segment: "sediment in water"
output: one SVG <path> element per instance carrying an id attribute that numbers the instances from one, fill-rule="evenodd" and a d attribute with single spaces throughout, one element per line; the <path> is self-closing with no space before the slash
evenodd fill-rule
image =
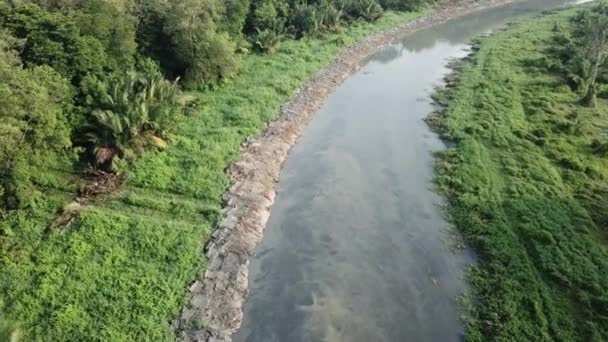
<path id="1" fill-rule="evenodd" d="M 228 172 L 233 183 L 223 198 L 225 202 L 221 220 L 204 250 L 208 262 L 205 272 L 189 287 L 188 302 L 173 325 L 178 341 L 231 341 L 231 337 L 240 327 L 243 316 L 242 308 L 248 293 L 248 265 L 256 246 L 261 239 L 276 194 L 275 190 L 281 168 L 288 155 L 290 148 L 294 145 L 313 116 L 320 108 L 328 96 L 371 55 L 397 39 L 421 29 L 474 11 L 514 2 L 513 0 L 491 0 L 476 2 L 452 2 L 439 6 L 429 15 L 371 36 L 341 52 L 333 63 L 318 72 L 298 89 L 291 101 L 282 106 L 278 119 L 269 124 L 259 138 L 242 144 L 240 159 L 229 167 Z"/>

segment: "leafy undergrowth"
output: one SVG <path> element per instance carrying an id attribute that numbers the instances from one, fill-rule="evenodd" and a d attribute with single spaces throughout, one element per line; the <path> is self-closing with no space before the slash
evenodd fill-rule
<path id="1" fill-rule="evenodd" d="M 577 9 L 568 9 L 514 24 L 510 29 L 480 40 L 473 55 L 456 68 L 456 76 L 436 98 L 448 106 L 429 120 L 445 137 L 456 141 L 456 146 L 440 153 L 437 159 L 437 184 L 450 200 L 449 217 L 480 255 L 480 265 L 471 270 L 474 304 L 468 313 L 468 341 L 608 341 L 608 246 L 606 242 L 608 203 L 608 159 L 593 153 L 594 140 L 604 141 L 608 130 L 608 100 L 599 98 L 595 110 L 579 106 L 580 94 L 573 93 L 561 76 L 548 71 L 545 56 L 552 43 L 553 27 L 557 21 L 565 26 Z"/>
<path id="2" fill-rule="evenodd" d="M 0 225 L 0 268 L 0 312 L 23 327 L 26 340 L 81 341 L 156 341 L 174 339 L 168 325 L 183 304 L 186 286 L 204 269 L 201 247 L 219 218 L 221 205 L 220 197 L 230 183 L 224 170 L 238 155 L 240 143 L 260 133 L 266 123 L 277 115 L 280 105 L 288 100 L 298 86 L 315 72 L 330 63 L 339 51 L 370 34 L 428 14 L 429 9 L 411 13 L 388 13 L 374 24 L 358 23 L 348 28 L 346 32 L 319 39 L 307 39 L 285 42 L 274 55 L 252 55 L 247 58 L 241 75 L 219 88 L 195 94 L 204 104 L 200 110 L 184 118 L 176 124 L 170 148 L 163 152 L 149 152 L 136 162 L 122 194 L 104 199 L 82 212 L 77 221 L 65 228 L 47 233 L 46 228 L 63 206 L 71 201 L 75 193 L 78 175 L 59 169 L 35 181 L 43 196 L 34 208 L 12 212 Z"/>

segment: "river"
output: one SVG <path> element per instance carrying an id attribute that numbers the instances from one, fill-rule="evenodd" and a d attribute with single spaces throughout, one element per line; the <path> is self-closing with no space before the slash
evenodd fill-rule
<path id="1" fill-rule="evenodd" d="M 573 2 L 547 0 L 516 3 L 467 15 L 414 33 L 371 57 L 360 70 L 345 81 L 328 99 L 291 152 L 280 177 L 277 196 L 264 235 L 250 266 L 249 296 L 245 306 L 243 324 L 234 341 L 259 342 L 342 341 L 461 341 L 465 333 L 456 299 L 467 291 L 463 270 L 476 260 L 468 249 L 453 249 L 454 242 L 442 213 L 443 200 L 433 189 L 433 152 L 445 148 L 444 144 L 427 126 L 423 120 L 433 109 L 430 94 L 448 72 L 446 64 L 450 59 L 465 57 L 470 39 L 491 31 L 514 19 Z"/>

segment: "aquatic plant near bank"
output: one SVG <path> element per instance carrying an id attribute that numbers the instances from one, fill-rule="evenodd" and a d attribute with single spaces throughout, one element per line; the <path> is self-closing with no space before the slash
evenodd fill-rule
<path id="1" fill-rule="evenodd" d="M 577 17 L 579 10 L 569 9 L 515 24 L 506 31 L 481 39 L 470 57 L 457 67 L 456 76 L 449 77 L 447 87 L 435 97 L 447 107 L 428 120 L 443 136 L 456 142 L 455 146 L 437 155 L 437 186 L 449 199 L 448 217 L 480 255 L 480 265 L 472 270 L 469 277 L 474 290 L 474 299 L 467 315 L 468 341 L 602 341 L 608 339 L 608 325 L 605 319 L 608 304 L 608 251 L 606 243 L 608 202 L 608 160 L 602 155 L 604 134 L 608 128 L 608 99 L 599 96 L 596 109 L 581 105 L 579 92 L 569 86 L 562 69 L 551 67 L 549 51 L 559 51 L 563 46 L 556 45 L 554 25 L 570 27 L 570 20 Z"/>

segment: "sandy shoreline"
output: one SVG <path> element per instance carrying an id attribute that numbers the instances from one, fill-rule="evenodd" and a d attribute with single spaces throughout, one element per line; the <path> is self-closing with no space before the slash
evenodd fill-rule
<path id="1" fill-rule="evenodd" d="M 249 259 L 253 256 L 255 247 L 261 239 L 276 194 L 275 189 L 282 166 L 290 151 L 314 115 L 324 103 L 327 97 L 371 55 L 397 39 L 419 30 L 477 10 L 503 5 L 514 0 L 483 0 L 479 2 L 465 2 L 445 4 L 437 8 L 429 15 L 373 35 L 342 51 L 333 63 L 316 73 L 297 90 L 291 101 L 282 106 L 278 119 L 270 124 L 258 138 L 242 145 L 240 159 L 228 168 L 233 184 L 224 195 L 225 206 L 222 212 L 222 218 L 204 250 L 207 260 L 206 272 L 190 286 L 188 302 L 173 325 L 179 341 L 231 341 L 231 337 L 240 327 L 243 315 L 242 307 L 247 296 Z"/>

